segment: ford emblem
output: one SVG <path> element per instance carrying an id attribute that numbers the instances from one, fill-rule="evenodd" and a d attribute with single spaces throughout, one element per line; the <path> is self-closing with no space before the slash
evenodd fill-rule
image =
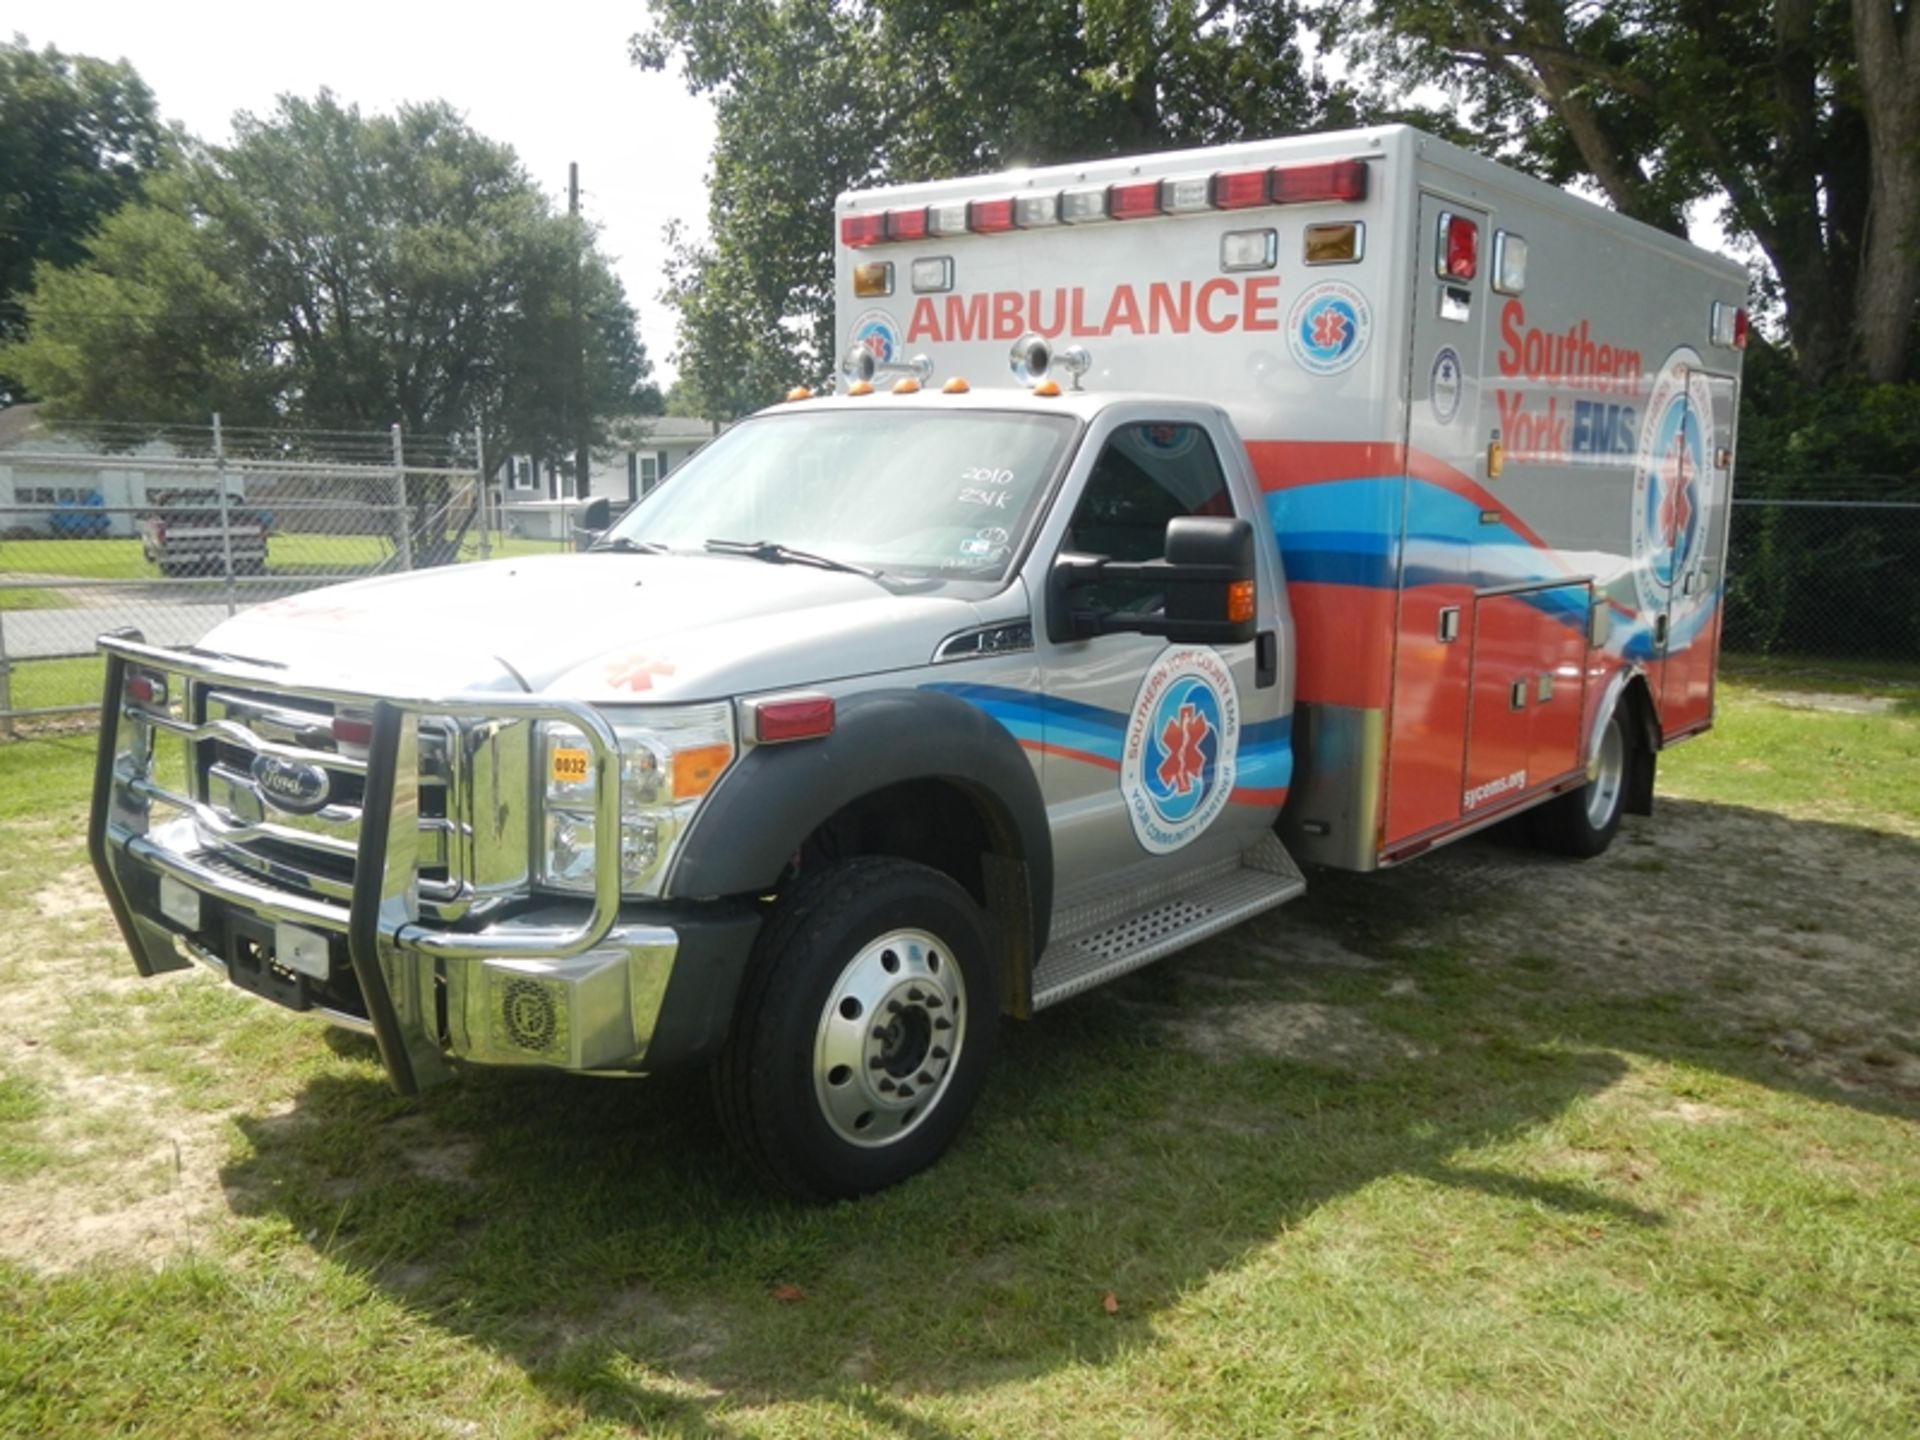
<path id="1" fill-rule="evenodd" d="M 256 756 L 249 770 L 264 800 L 272 807 L 283 812 L 302 815 L 313 814 L 324 807 L 330 796 L 330 778 L 327 771 L 319 766 L 290 760 L 264 753 Z"/>

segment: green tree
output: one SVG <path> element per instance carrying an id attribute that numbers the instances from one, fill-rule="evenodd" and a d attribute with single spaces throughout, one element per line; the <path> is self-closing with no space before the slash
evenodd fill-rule
<path id="1" fill-rule="evenodd" d="M 1361 0 L 1327 6 L 1325 36 L 1334 44 L 1355 42 L 1385 80 L 1406 88 L 1436 82 L 1462 95 L 1483 148 L 1559 182 L 1588 178 L 1620 211 L 1680 234 L 1688 203 L 1717 196 L 1729 231 L 1756 244 L 1773 271 L 1800 375 L 1811 382 L 1852 370 L 1878 383 L 1898 382 L 1912 374 L 1920 275 L 1920 8 L 1903 0 L 1628 0 L 1603 6 L 1568 0 Z"/>
<path id="2" fill-rule="evenodd" d="M 708 414 L 725 419 L 764 403 L 801 379 L 832 369 L 832 211 L 835 195 L 852 187 L 1294 132 L 1357 119 L 1354 99 L 1316 74 L 1296 45 L 1300 11 L 1293 0 L 1234 5 L 1176 0 L 987 0 L 960 6 L 915 0 L 650 0 L 650 26 L 632 39 L 632 57 L 644 69 L 679 66 L 692 92 L 714 97 L 717 121 L 707 242 L 675 235 L 667 295 L 681 313 L 680 383 Z"/>
<path id="3" fill-rule="evenodd" d="M 397 420 L 411 433 L 444 438 L 484 426 L 488 453 L 570 454 L 583 426 L 596 444 L 614 419 L 659 407 L 632 307 L 582 222 L 554 214 L 508 148 L 477 135 L 444 103 L 402 107 L 396 115 L 365 116 L 323 91 L 315 100 L 285 97 L 270 117 L 238 116 L 231 147 L 188 147 L 176 167 L 98 229 L 87 260 L 64 270 L 42 265 L 25 304 L 30 333 L 0 352 L 0 366 L 23 376 L 56 415 L 199 423 L 214 409 L 238 423 L 376 431 Z"/>
<path id="4" fill-rule="evenodd" d="M 162 154 L 164 137 L 151 92 L 127 63 L 64 54 L 51 46 L 36 52 L 20 36 L 0 45 L 0 342 L 17 339 L 25 327 L 19 297 L 30 286 L 35 265 L 70 266 L 84 257 L 88 238 L 102 220 L 133 197 Z M 0 372 L 0 404 L 17 385 Z"/>

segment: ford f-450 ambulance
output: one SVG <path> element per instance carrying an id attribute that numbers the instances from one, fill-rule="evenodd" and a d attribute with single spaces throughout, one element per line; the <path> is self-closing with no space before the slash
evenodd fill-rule
<path id="1" fill-rule="evenodd" d="M 580 553 L 373 579 L 259 606 L 179 651 L 112 635 L 90 841 L 99 876 L 143 975 L 200 962 L 263 997 L 373 1035 L 395 1086 L 412 1091 L 465 1062 L 623 1075 L 710 1064 L 726 1128 L 767 1177 L 803 1197 L 857 1195 L 919 1171 L 949 1146 L 981 1089 L 1001 1016 L 1024 1017 L 1295 897 L 1305 883 L 1295 860 L 1366 871 L 1514 817 L 1539 844 L 1583 856 L 1605 848 L 1624 811 L 1649 809 L 1657 753 L 1711 724 L 1745 289 L 1741 268 L 1417 132 L 1393 127 L 848 194 L 837 205 L 840 393 L 794 397 L 730 429 Z"/>

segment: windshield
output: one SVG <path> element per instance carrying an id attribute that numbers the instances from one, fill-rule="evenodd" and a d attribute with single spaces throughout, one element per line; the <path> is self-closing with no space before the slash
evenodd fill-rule
<path id="1" fill-rule="evenodd" d="M 700 552 L 711 541 L 760 542 L 906 577 L 1000 581 L 1072 436 L 1076 423 L 1069 417 L 986 411 L 888 412 L 875 408 L 760 417 L 730 429 L 690 460 L 616 524 L 603 541 Z M 764 549 L 755 558 L 782 558 Z"/>

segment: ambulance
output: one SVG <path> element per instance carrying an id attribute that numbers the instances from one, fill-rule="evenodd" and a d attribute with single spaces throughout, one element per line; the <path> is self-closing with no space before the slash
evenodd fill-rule
<path id="1" fill-rule="evenodd" d="M 837 385 L 806 390 L 732 428 L 600 533 L 587 552 L 373 579 L 258 606 L 181 651 L 112 634 L 91 833 L 94 864 L 142 974 L 200 964 L 266 999 L 372 1035 L 393 1084 L 409 1092 L 464 1066 L 524 1065 L 621 1077 L 705 1065 L 724 1128 L 760 1175 L 799 1198 L 832 1199 L 884 1188 L 930 1165 L 957 1137 L 986 1078 L 996 1031 L 1302 894 L 1307 864 L 1368 872 L 1501 822 L 1576 858 L 1603 852 L 1626 812 L 1648 812 L 1659 753 L 1711 726 L 1747 285 L 1741 267 L 1411 129 L 1390 127 L 847 193 L 836 204 Z"/>

